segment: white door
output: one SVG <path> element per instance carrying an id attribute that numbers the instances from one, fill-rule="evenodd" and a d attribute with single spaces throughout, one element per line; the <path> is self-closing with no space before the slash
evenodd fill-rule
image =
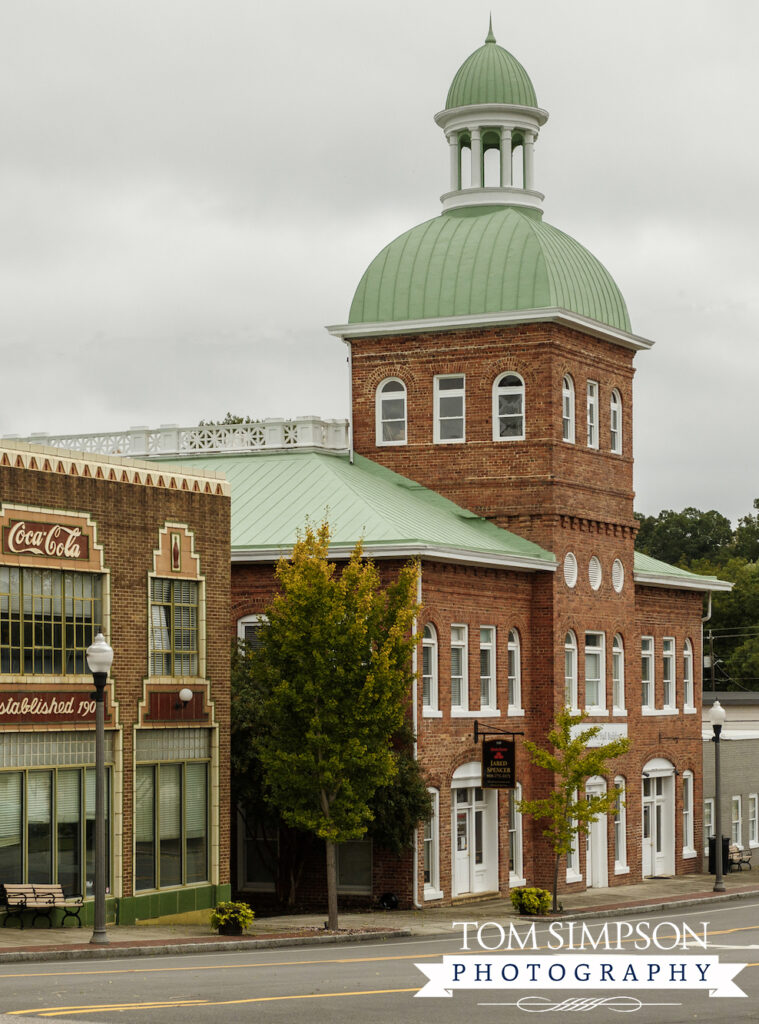
<path id="1" fill-rule="evenodd" d="M 454 876 L 453 895 L 490 891 L 498 886 L 493 877 L 497 869 L 497 847 L 493 850 L 494 842 L 497 838 L 497 828 L 493 818 L 497 811 L 496 797 L 494 791 L 486 791 L 478 786 L 455 788 L 452 792 L 452 828 L 454 840 Z"/>
<path id="2" fill-rule="evenodd" d="M 468 791 L 464 789 L 454 790 L 454 812 L 455 864 L 454 868 L 455 882 L 455 894 L 460 895 L 471 891 L 470 849 L 471 845 L 471 808 L 466 804 Z"/>
<path id="3" fill-rule="evenodd" d="M 643 877 L 669 876 L 674 874 L 674 774 L 643 778 L 642 864 Z"/>
<path id="4" fill-rule="evenodd" d="M 586 883 L 588 887 L 608 887 L 608 838 L 607 815 L 600 815 L 590 826 L 586 842 Z M 586 786 L 586 797 L 601 795 L 606 792 L 606 784 L 602 779 L 595 782 L 589 780 Z"/>

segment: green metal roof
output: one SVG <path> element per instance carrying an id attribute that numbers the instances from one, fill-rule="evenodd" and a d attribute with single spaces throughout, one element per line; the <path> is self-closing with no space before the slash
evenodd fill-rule
<path id="1" fill-rule="evenodd" d="M 646 577 L 653 582 L 659 580 L 663 583 L 668 582 L 674 587 L 680 586 L 690 589 L 724 591 L 728 591 L 732 589 L 733 584 L 713 576 L 706 576 L 693 573 L 678 567 L 673 566 L 645 554 L 635 551 L 634 556 L 634 571 L 637 581 L 643 583 L 647 582 Z"/>
<path id="2" fill-rule="evenodd" d="M 513 55 L 496 44 L 491 25 L 485 44 L 469 56 L 456 73 L 448 93 L 445 105 L 447 109 L 470 105 L 494 103 L 538 107 L 535 91 L 526 70 Z"/>
<path id="3" fill-rule="evenodd" d="M 467 560 L 551 568 L 555 567 L 555 557 L 535 544 L 499 528 L 420 485 L 356 454 L 353 465 L 347 455 L 292 451 L 273 454 L 211 455 L 183 460 L 183 465 L 224 472 L 231 486 L 231 554 L 250 552 L 276 557 L 292 548 L 307 518 L 316 524 L 327 517 L 332 531 L 331 549 L 352 549 L 360 536 L 369 554 L 394 553 L 457 553 Z"/>
<path id="4" fill-rule="evenodd" d="M 624 298 L 608 272 L 591 253 L 571 237 L 543 221 L 536 212 L 509 206 L 467 207 L 444 213 L 405 232 L 382 250 L 362 276 L 351 306 L 349 323 L 389 322 L 559 307 L 629 333 L 631 327 Z"/>

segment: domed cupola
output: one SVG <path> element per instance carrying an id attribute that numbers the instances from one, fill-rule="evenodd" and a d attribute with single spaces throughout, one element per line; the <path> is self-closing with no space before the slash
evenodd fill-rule
<path id="1" fill-rule="evenodd" d="M 540 209 L 544 195 L 534 189 L 534 147 L 540 128 L 548 118 L 547 112 L 538 107 L 535 90 L 526 71 L 516 58 L 496 43 L 491 22 L 485 44 L 468 57 L 456 73 L 448 93 L 445 109 L 435 116 L 435 122 L 445 131 L 450 153 L 450 190 L 441 197 L 444 209 L 481 205 L 509 205 Z"/>

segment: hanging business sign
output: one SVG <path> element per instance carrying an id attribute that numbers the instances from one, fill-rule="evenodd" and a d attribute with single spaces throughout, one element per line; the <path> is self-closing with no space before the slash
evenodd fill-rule
<path id="1" fill-rule="evenodd" d="M 516 787 L 515 770 L 515 745 L 513 740 L 498 738 L 494 739 L 484 739 L 482 745 L 482 788 L 506 788 L 510 789 Z"/>

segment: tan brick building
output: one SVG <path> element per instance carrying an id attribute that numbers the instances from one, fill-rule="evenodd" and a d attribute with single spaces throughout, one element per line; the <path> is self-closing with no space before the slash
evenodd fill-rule
<path id="1" fill-rule="evenodd" d="M 61 882 L 66 893 L 92 895 L 94 844 L 94 702 L 85 651 L 100 630 L 115 650 L 106 694 L 107 811 L 109 919 L 124 923 L 208 907 L 229 893 L 229 487 L 224 478 L 116 458 L 56 450 L 5 440 L 0 447 L 0 882 Z"/>

